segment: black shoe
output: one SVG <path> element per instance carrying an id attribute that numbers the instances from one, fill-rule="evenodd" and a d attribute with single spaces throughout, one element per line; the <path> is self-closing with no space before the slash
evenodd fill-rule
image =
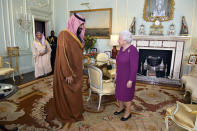
<path id="1" fill-rule="evenodd" d="M 127 118 L 122 117 L 120 120 L 123 121 L 127 121 L 130 117 L 131 119 L 132 114 L 131 116 L 131 112 Z"/>
<path id="2" fill-rule="evenodd" d="M 123 109 L 119 112 L 115 111 L 117 112 L 114 112 L 114 115 L 119 115 L 121 113 L 125 112 L 125 109 Z"/>

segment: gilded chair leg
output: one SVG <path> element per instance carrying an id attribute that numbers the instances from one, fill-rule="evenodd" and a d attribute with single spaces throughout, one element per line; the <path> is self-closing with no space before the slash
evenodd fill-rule
<path id="1" fill-rule="evenodd" d="M 181 88 L 184 89 L 184 83 L 181 82 Z"/>
<path id="2" fill-rule="evenodd" d="M 13 73 L 13 78 L 14 84 L 15 82 L 14 71 Z"/>
<path id="3" fill-rule="evenodd" d="M 185 90 L 184 97 L 185 99 L 186 97 L 187 92 Z"/>
<path id="4" fill-rule="evenodd" d="M 169 129 L 168 124 L 168 117 L 166 115 L 165 119 L 166 131 L 170 130 Z"/>
<path id="5" fill-rule="evenodd" d="M 100 107 L 102 96 L 103 95 L 99 94 L 99 101 L 98 109 L 99 111 Z"/>
<path id="6" fill-rule="evenodd" d="M 89 88 L 89 95 L 87 99 L 87 103 L 90 99 L 91 95 L 91 88 Z"/>

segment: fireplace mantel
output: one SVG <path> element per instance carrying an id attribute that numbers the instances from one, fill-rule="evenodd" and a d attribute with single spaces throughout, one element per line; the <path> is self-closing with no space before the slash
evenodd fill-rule
<path id="1" fill-rule="evenodd" d="M 167 36 L 163 35 L 165 36 L 160 36 L 146 35 L 133 35 L 133 39 L 136 40 L 158 40 L 173 41 L 185 41 L 190 39 L 192 37 L 190 36 Z"/>
<path id="2" fill-rule="evenodd" d="M 171 50 L 172 52 L 172 58 L 171 63 L 170 74 L 169 78 L 171 79 L 178 80 L 180 79 L 180 75 L 182 63 L 183 54 L 184 50 L 184 45 L 186 41 L 190 39 L 190 36 L 159 36 L 141 35 L 134 35 L 133 37 L 133 41 L 132 43 L 138 50 L 143 49 L 161 50 Z"/>

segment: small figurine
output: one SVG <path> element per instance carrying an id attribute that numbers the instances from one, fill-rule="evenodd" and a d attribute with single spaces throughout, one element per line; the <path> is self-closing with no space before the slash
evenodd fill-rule
<path id="1" fill-rule="evenodd" d="M 171 24 L 169 28 L 168 36 L 169 35 L 175 35 L 175 25 L 173 24 Z"/>
<path id="2" fill-rule="evenodd" d="M 135 28 L 136 24 L 136 17 L 134 17 L 129 30 L 132 34 L 133 35 L 135 35 L 136 31 L 136 26 Z"/>
<path id="3" fill-rule="evenodd" d="M 188 35 L 188 29 L 186 21 L 184 16 L 182 16 L 182 20 L 181 27 L 180 35 Z"/>
<path id="4" fill-rule="evenodd" d="M 145 31 L 143 23 L 141 26 L 140 24 L 139 35 L 145 35 Z"/>

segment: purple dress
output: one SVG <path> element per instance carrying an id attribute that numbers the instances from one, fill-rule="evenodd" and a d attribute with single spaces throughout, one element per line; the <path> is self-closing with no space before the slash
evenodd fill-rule
<path id="1" fill-rule="evenodd" d="M 138 59 L 139 57 L 137 49 L 132 45 L 126 49 L 124 52 L 122 48 L 121 48 L 118 55 L 117 56 L 116 61 L 117 65 L 116 78 L 116 86 L 115 95 L 116 99 L 120 101 L 127 102 L 132 100 L 134 96 L 135 87 L 136 83 L 136 78 L 138 67 Z M 132 86 L 131 88 L 127 88 L 127 83 L 130 79 L 132 82 Z"/>

